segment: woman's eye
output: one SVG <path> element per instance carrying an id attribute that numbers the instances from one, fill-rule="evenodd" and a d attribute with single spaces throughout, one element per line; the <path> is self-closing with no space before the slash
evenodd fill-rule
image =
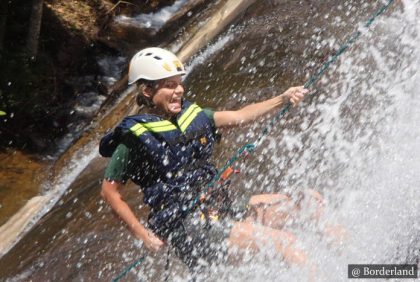
<path id="1" fill-rule="evenodd" d="M 175 89 L 179 84 L 175 82 L 168 82 L 164 84 L 166 85 L 165 86 L 166 88 Z"/>
<path id="2" fill-rule="evenodd" d="M 165 88 L 172 88 L 173 84 L 170 82 L 166 82 L 164 85 Z"/>

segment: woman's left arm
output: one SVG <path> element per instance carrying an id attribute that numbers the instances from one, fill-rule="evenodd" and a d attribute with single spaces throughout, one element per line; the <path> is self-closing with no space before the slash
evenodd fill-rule
<path id="1" fill-rule="evenodd" d="M 292 87 L 290 88 L 282 94 L 273 98 L 257 103 L 246 106 L 238 110 L 234 111 L 218 111 L 214 113 L 214 118 L 215 124 L 217 128 L 224 127 L 232 127 L 246 124 L 256 120 L 258 118 L 265 115 L 270 113 L 284 105 L 290 101 L 294 107 L 297 105 L 303 100 L 304 96 L 309 91 L 302 86 L 297 87 Z"/>

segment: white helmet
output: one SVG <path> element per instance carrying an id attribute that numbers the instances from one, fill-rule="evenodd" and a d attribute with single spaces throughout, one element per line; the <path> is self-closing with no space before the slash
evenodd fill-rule
<path id="1" fill-rule="evenodd" d="M 130 85 L 136 82 L 137 80 L 142 79 L 153 81 L 162 79 L 178 75 L 182 75 L 185 74 L 185 68 L 181 62 L 173 53 L 161 48 L 153 47 L 151 48 L 147 48 L 140 51 L 134 55 L 130 62 L 128 76 L 128 84 Z"/>

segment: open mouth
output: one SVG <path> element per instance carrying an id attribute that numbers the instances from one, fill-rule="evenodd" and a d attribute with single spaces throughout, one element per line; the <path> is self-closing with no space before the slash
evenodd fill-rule
<path id="1" fill-rule="evenodd" d="M 181 99 L 179 98 L 173 98 L 169 103 L 169 110 L 172 111 L 179 111 L 181 108 Z"/>

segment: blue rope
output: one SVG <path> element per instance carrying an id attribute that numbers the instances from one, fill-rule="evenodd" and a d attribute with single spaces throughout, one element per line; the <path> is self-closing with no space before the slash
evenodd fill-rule
<path id="1" fill-rule="evenodd" d="M 337 61 L 338 57 L 342 55 L 349 47 L 355 43 L 362 34 L 362 31 L 355 31 L 339 49 L 335 54 L 328 59 L 308 81 L 303 86 L 307 89 L 320 79 L 324 73 L 330 66 L 332 64 Z M 224 171 L 237 161 L 244 152 L 246 152 L 250 154 L 254 152 L 257 146 L 256 144 L 250 144 L 248 143 L 241 147 L 227 162 L 219 171 L 207 185 L 207 190 L 203 193 L 195 198 L 186 212 L 190 212 L 200 200 L 201 196 L 206 195 L 210 188 L 214 187 L 216 182 L 219 180 Z M 261 135 L 258 138 L 255 143 L 259 144 L 264 137 L 269 134 L 272 128 L 290 109 L 292 103 L 288 102 L 262 131 Z M 392 4 L 395 0 L 388 0 L 388 2 L 376 11 L 367 21 L 364 26 L 365 28 L 369 28 L 375 20 L 378 17 L 386 11 Z M 119 275 L 111 282 L 117 282 L 131 270 L 136 267 L 145 259 L 146 255 L 145 255 L 130 265 Z"/>

